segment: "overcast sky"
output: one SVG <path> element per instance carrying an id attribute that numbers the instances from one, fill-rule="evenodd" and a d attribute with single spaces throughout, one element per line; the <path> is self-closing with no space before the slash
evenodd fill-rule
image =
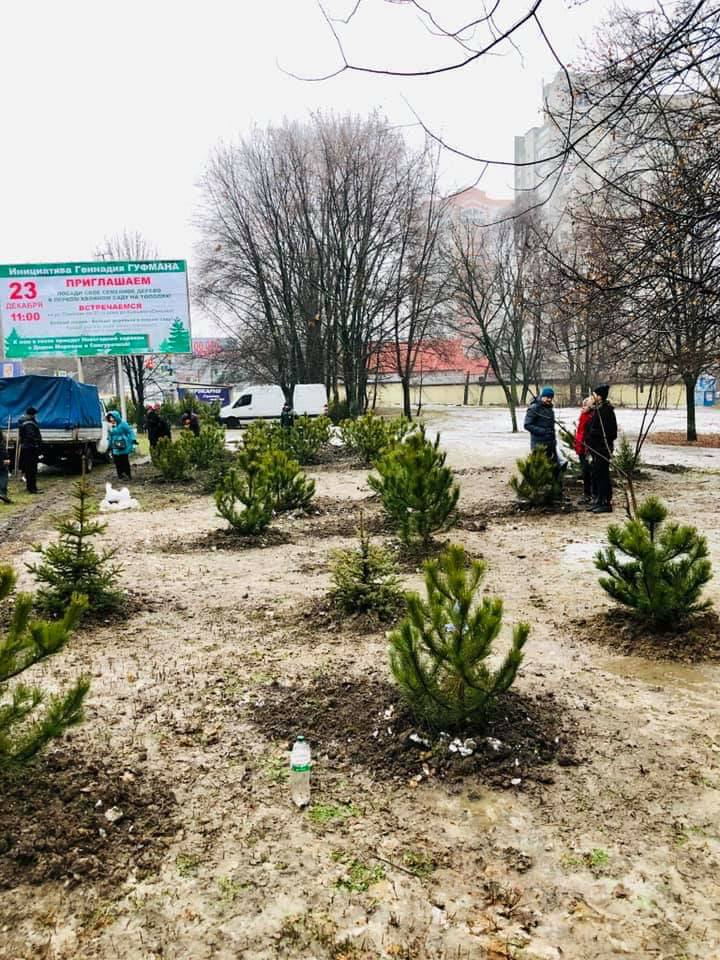
<path id="1" fill-rule="evenodd" d="M 514 137 L 539 121 L 542 81 L 553 77 L 558 68 L 532 26 L 516 37 L 519 52 L 509 47 L 470 69 L 429 79 L 387 79 L 348 73 L 321 83 L 302 82 L 282 70 L 314 77 L 338 68 L 338 50 L 314 0 L 105 0 L 8 0 L 3 9 L 4 42 L 0 70 L 5 105 L 2 150 L 0 263 L 87 260 L 104 237 L 124 229 L 140 231 L 166 257 L 193 259 L 194 232 L 191 221 L 198 197 L 197 183 L 212 145 L 245 133 L 253 124 L 264 125 L 320 108 L 365 113 L 378 106 L 398 125 L 413 124 L 411 105 L 429 126 L 466 151 L 511 161 Z M 456 59 L 460 51 L 428 36 L 411 5 L 375 0 L 364 0 L 356 18 L 342 30 L 349 58 L 365 65 L 411 69 Z M 542 0 L 542 22 L 560 56 L 568 63 L 579 56 L 580 38 L 587 38 L 612 5 L 606 0 Z M 450 25 L 478 9 L 479 0 L 429 0 L 428 4 Z M 444 161 L 445 180 L 452 189 L 474 179 L 478 168 L 447 156 Z M 512 195 L 512 169 L 490 169 L 479 186 L 496 195 Z M 502 0 L 507 13 L 516 18 L 531 0 Z M 193 333 L 203 336 L 213 330 L 196 309 Z M 326 7 L 337 13 L 350 10 L 354 2 L 327 0 Z M 653 0 L 633 0 L 633 7 L 651 7 Z"/>

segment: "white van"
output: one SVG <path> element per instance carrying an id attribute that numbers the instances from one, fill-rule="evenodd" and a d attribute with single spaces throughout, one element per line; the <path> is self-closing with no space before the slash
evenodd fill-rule
<path id="1" fill-rule="evenodd" d="M 278 385 L 251 384 L 243 387 L 234 401 L 220 409 L 220 422 L 227 427 L 236 428 L 258 419 L 277 420 L 280 416 L 285 399 L 281 389 Z M 327 413 L 327 397 L 324 384 L 299 384 L 295 386 L 293 408 L 296 415 L 320 416 Z"/>

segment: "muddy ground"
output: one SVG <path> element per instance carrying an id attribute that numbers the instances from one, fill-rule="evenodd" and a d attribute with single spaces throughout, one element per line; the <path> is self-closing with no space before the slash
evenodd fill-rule
<path id="1" fill-rule="evenodd" d="M 33 675 L 47 686 L 62 685 L 83 669 L 93 678 L 84 722 L 34 763 L 31 782 L 3 781 L 4 812 L 0 828 L 0 958 L 112 958 L 198 960 L 209 958 L 524 958 L 720 958 L 720 735 L 717 730 L 720 666 L 675 642 L 666 661 L 601 616 L 611 606 L 597 585 L 591 557 L 603 538 L 607 518 L 579 512 L 536 516 L 515 513 L 507 484 L 518 442 L 482 443 L 482 415 L 440 421 L 461 486 L 461 524 L 448 536 L 488 562 L 487 588 L 506 599 L 505 643 L 512 623 L 526 619 L 533 627 L 519 681 L 486 741 L 477 738 L 468 757 L 427 748 L 389 683 L 384 626 L 369 619 L 345 622 L 326 606 L 328 552 L 351 542 L 359 507 L 377 539 L 392 543 L 365 482 L 366 472 L 339 461 L 311 470 L 319 489 L 316 513 L 282 519 L 270 536 L 241 547 L 223 535 L 210 498 L 187 486 L 133 485 L 141 510 L 111 515 L 105 540 L 120 547 L 134 611 L 125 622 L 94 625 L 73 638 L 67 653 Z M 650 468 L 639 492 L 663 495 L 678 518 L 700 524 L 719 570 L 718 463 L 704 459 L 680 473 Z M 302 813 L 290 806 L 287 778 L 288 740 L 306 731 L 314 748 L 313 805 Z M 36 506 L 1 530 L 0 559 L 21 568 L 37 540 L 49 536 L 47 518 Z M 420 585 L 418 566 L 402 563 L 407 587 Z M 720 578 L 707 591 L 720 609 Z"/>

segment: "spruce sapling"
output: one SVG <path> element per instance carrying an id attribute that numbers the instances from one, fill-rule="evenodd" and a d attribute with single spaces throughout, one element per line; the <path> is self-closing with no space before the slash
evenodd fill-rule
<path id="1" fill-rule="evenodd" d="M 29 760 L 49 741 L 82 718 L 82 704 L 89 687 L 89 679 L 81 676 L 68 691 L 48 699 L 46 709 L 38 715 L 36 711 L 46 697 L 42 690 L 19 683 L 10 690 L 8 680 L 20 675 L 34 664 L 60 651 L 79 623 L 86 605 L 86 597 L 73 595 L 66 606 L 61 620 L 49 622 L 30 620 L 34 600 L 32 594 L 21 594 L 16 597 L 7 632 L 0 639 L 0 768 Z M 12 591 L 16 580 L 14 571 L 9 566 L 0 566 L 0 602 L 5 601 Z"/>
<path id="2" fill-rule="evenodd" d="M 35 601 L 40 610 L 55 616 L 63 615 L 75 593 L 86 596 L 88 610 L 99 614 L 121 609 L 126 601 L 123 593 L 117 586 L 122 567 L 113 562 L 118 548 L 97 550 L 90 540 L 105 533 L 108 524 L 93 518 L 97 510 L 92 499 L 93 491 L 88 481 L 84 477 L 73 484 L 73 506 L 70 516 L 58 518 L 54 524 L 60 539 L 48 545 L 35 547 L 42 557 L 40 562 L 26 565 L 41 585 Z"/>
<path id="3" fill-rule="evenodd" d="M 562 495 L 562 483 L 556 465 L 549 457 L 546 451 L 542 446 L 538 446 L 524 459 L 519 459 L 516 463 L 520 476 L 513 476 L 510 480 L 510 485 L 520 500 L 534 506 L 547 506 L 560 499 Z"/>
<path id="4" fill-rule="evenodd" d="M 331 564 L 333 588 L 330 595 L 334 602 L 347 614 L 375 611 L 381 619 L 388 620 L 398 611 L 402 598 L 396 563 L 390 552 L 382 547 L 373 545 L 365 532 L 361 513 L 358 533 L 360 542 L 357 548 L 335 551 Z"/>
<path id="5" fill-rule="evenodd" d="M 469 561 L 463 547 L 452 544 L 440 558 L 425 562 L 426 601 L 415 593 L 406 594 L 408 613 L 400 625 L 389 634 L 391 671 L 404 697 L 418 718 L 433 728 L 447 731 L 483 727 L 495 702 L 513 683 L 523 657 L 522 651 L 529 633 L 529 626 L 522 622 L 514 629 L 511 648 L 496 671 L 489 670 L 486 663 L 502 624 L 503 604 L 501 599 L 484 597 L 478 602 L 476 595 L 486 567 L 481 561 Z"/>
<path id="6" fill-rule="evenodd" d="M 672 522 L 665 524 L 669 512 L 657 497 L 649 497 L 638 507 L 636 518 L 628 520 L 621 526 L 612 523 L 608 529 L 609 548 L 597 552 L 594 566 L 607 575 L 599 578 L 600 585 L 614 599 L 635 611 L 640 618 L 660 627 L 665 627 L 704 611 L 711 606 L 711 600 L 700 601 L 702 589 L 713 576 L 706 539 L 698 534 L 696 528 Z"/>
<path id="7" fill-rule="evenodd" d="M 453 480 L 452 471 L 445 465 L 446 453 L 439 448 L 440 434 L 436 435 L 434 444 L 426 438 L 425 427 L 421 427 L 406 434 L 402 441 L 390 447 L 376 465 L 379 476 L 369 475 L 368 484 L 381 498 L 385 512 L 393 523 L 404 543 L 410 546 L 428 546 L 435 532 L 447 529 L 453 524 L 460 489 Z"/>
<path id="8" fill-rule="evenodd" d="M 201 428 L 199 434 L 195 435 L 188 431 L 181 434 L 181 440 L 188 446 L 190 462 L 200 470 L 212 469 L 216 463 L 224 458 L 226 450 L 225 445 L 225 434 L 223 429 L 212 423 L 205 423 Z"/>

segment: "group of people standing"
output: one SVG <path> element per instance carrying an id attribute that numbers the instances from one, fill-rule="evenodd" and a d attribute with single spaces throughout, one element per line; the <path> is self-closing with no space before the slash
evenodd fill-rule
<path id="1" fill-rule="evenodd" d="M 592 513 L 608 513 L 612 511 L 612 483 L 610 471 L 614 445 L 617 435 L 617 423 L 614 409 L 608 398 L 610 386 L 604 383 L 595 387 L 593 393 L 584 400 L 574 439 L 574 447 L 581 464 L 583 480 L 583 494 L 580 500 Z M 530 434 L 531 451 L 539 446 L 543 447 L 552 463 L 560 470 L 560 459 L 558 455 L 553 387 L 546 386 L 529 406 L 525 418 L 524 427 Z"/>
<path id="2" fill-rule="evenodd" d="M 40 494 L 37 484 L 38 463 L 42 454 L 42 435 L 36 419 L 38 412 L 35 407 L 28 407 L 18 426 L 18 441 L 19 445 L 17 465 L 24 478 L 27 492 L 31 494 Z M 117 410 L 111 410 L 105 415 L 108 426 L 108 450 L 114 463 L 119 480 L 132 480 L 130 458 L 137 443 L 135 431 Z M 147 409 L 146 420 L 150 448 L 154 447 L 161 438 L 173 439 L 169 422 L 160 413 L 158 407 L 152 407 Z M 12 465 L 4 435 L 0 429 L 0 503 L 12 504 L 8 494 L 9 472 Z M 196 435 L 200 432 L 199 416 L 192 412 L 185 412 L 181 419 L 181 426 Z"/>

